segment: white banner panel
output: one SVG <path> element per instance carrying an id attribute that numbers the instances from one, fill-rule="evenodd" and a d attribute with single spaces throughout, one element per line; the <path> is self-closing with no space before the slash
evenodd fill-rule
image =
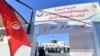
<path id="1" fill-rule="evenodd" d="M 36 14 L 35 21 L 41 21 L 54 20 L 66 20 L 70 19 L 83 20 L 85 19 L 86 20 L 93 16 L 100 11 L 99 6 L 99 4 L 95 2 L 96 3 L 88 3 L 80 4 L 68 5 L 56 7 L 52 8 L 44 9 L 40 11 L 37 11 Z"/>
<path id="2" fill-rule="evenodd" d="M 62 22 L 64 23 L 61 22 L 56 24 L 40 24 L 39 27 L 39 34 L 45 34 L 58 33 L 63 33 L 70 32 L 68 33 L 73 32 L 71 33 L 76 32 L 80 32 L 84 31 L 82 32 L 87 31 L 91 31 L 92 30 L 92 26 L 87 24 L 74 21 L 66 23 Z"/>

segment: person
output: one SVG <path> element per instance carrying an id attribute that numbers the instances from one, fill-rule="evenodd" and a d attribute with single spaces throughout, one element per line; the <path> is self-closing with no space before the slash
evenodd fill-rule
<path id="1" fill-rule="evenodd" d="M 39 55 L 38 50 L 38 42 L 36 42 L 36 45 L 35 56 L 38 56 Z"/>
<path id="2" fill-rule="evenodd" d="M 39 56 L 45 56 L 45 52 L 43 47 L 40 47 L 39 52 Z"/>
<path id="3" fill-rule="evenodd" d="M 35 50 L 35 56 L 39 56 L 38 51 L 39 50 Z"/>
<path id="4" fill-rule="evenodd" d="M 37 56 L 37 50 L 35 50 L 35 56 Z"/>

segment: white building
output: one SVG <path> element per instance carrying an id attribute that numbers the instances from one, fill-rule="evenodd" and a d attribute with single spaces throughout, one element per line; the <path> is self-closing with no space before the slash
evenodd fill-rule
<path id="1" fill-rule="evenodd" d="M 42 45 L 46 51 L 50 52 L 51 53 L 63 53 L 68 51 L 69 47 L 70 46 L 66 46 L 64 41 L 58 41 L 53 38 L 52 38 L 49 43 L 42 43 Z"/>

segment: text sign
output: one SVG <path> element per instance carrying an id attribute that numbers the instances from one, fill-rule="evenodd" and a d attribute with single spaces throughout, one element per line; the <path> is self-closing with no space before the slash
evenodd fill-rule
<path id="1" fill-rule="evenodd" d="M 69 32 L 68 33 L 73 32 L 77 32 L 80 31 L 78 32 L 84 31 L 82 32 L 86 31 L 90 31 L 91 30 L 91 26 L 89 26 L 86 24 L 80 24 L 82 23 L 79 24 L 75 23 L 71 24 L 65 23 L 58 23 L 56 24 L 40 24 L 39 27 L 39 34 L 45 34 L 58 33 L 65 33 Z"/>
<path id="2" fill-rule="evenodd" d="M 36 14 L 35 21 L 40 21 L 53 20 L 65 20 L 74 19 L 81 20 L 85 20 L 89 18 L 100 11 L 99 6 L 99 4 L 97 3 L 85 3 L 83 4 L 77 4 L 64 6 L 56 7 L 52 8 L 44 9 L 40 11 L 37 11 Z"/>

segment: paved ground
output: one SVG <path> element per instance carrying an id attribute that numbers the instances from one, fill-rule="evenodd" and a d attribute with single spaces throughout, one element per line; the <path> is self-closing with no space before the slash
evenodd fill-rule
<path id="1" fill-rule="evenodd" d="M 67 53 L 50 53 L 45 56 L 69 56 L 69 54 Z"/>

